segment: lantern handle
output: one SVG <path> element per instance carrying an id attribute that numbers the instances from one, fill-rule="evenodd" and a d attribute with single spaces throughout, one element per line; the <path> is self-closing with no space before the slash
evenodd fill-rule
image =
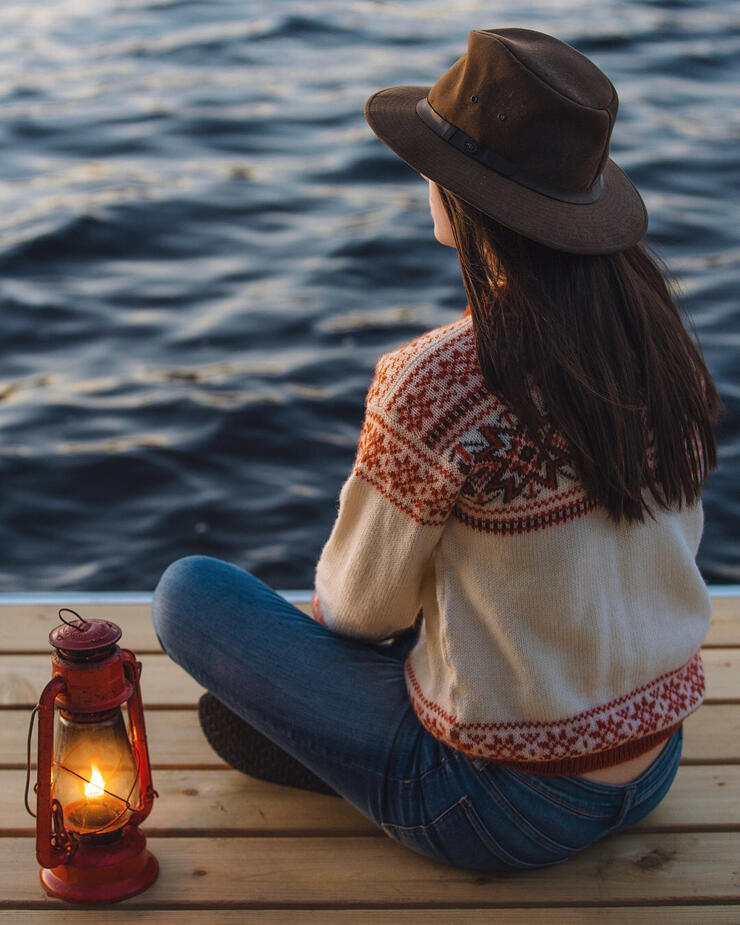
<path id="1" fill-rule="evenodd" d="M 65 619 L 61 614 L 66 611 L 73 614 L 77 617 L 79 621 L 85 624 L 85 630 L 89 625 L 89 621 L 86 620 L 75 611 L 70 608 L 63 607 L 58 610 L 58 617 L 63 623 L 80 632 L 86 631 L 81 627 L 76 625 L 72 622 Z"/>
<path id="2" fill-rule="evenodd" d="M 40 708 L 39 703 L 33 708 L 30 719 L 27 742 L 27 760 L 26 777 L 24 801 L 27 812 L 35 819 L 37 815 L 30 808 L 28 800 L 28 793 L 30 780 L 31 762 L 31 745 L 33 726 L 36 715 Z"/>

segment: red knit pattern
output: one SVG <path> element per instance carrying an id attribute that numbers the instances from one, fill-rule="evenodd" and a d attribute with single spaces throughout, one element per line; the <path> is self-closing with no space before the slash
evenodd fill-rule
<path id="1" fill-rule="evenodd" d="M 505 762 L 547 762 L 566 761 L 619 747 L 651 735 L 662 737 L 700 706 L 705 696 L 705 678 L 699 650 L 687 663 L 618 698 L 563 720 L 549 721 L 461 722 L 423 694 L 408 657 L 405 663 L 406 684 L 413 707 L 423 726 L 434 736 L 470 756 Z"/>
<path id="2" fill-rule="evenodd" d="M 404 432 L 388 425 L 387 418 L 368 409 L 360 437 L 353 472 L 371 484 L 385 497 L 411 518 L 424 525 L 440 525 L 445 523 L 456 498 L 459 488 L 442 459 L 432 451 L 421 452 Z"/>
<path id="3" fill-rule="evenodd" d="M 476 531 L 494 533 L 520 533 L 563 522 L 590 512 L 594 507 L 576 477 L 566 442 L 554 425 L 544 425 L 538 446 L 521 428 L 515 414 L 488 389 L 480 371 L 470 316 L 467 312 L 461 319 L 426 333 L 379 359 L 366 401 L 366 413 L 353 472 L 375 486 L 380 493 L 420 524 L 441 525 L 451 515 Z"/>
<path id="4" fill-rule="evenodd" d="M 379 358 L 366 400 L 366 416 L 360 437 L 354 473 L 374 485 L 385 497 L 420 524 L 440 525 L 451 515 L 475 531 L 495 534 L 528 532 L 579 518 L 595 509 L 578 478 L 567 442 L 552 421 L 544 421 L 535 440 L 521 426 L 516 415 L 499 397 L 490 392 L 480 370 L 469 307 L 460 319 L 425 333 Z M 655 468 L 654 447 L 648 446 L 647 465 Z M 543 409 L 541 394 L 535 388 L 533 397 Z"/>

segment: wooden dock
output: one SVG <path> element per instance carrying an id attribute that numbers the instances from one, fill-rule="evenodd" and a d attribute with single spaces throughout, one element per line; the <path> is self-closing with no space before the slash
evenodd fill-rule
<path id="1" fill-rule="evenodd" d="M 15 925 L 89 922 L 170 925 L 278 925 L 286 922 L 316 925 L 449 925 L 487 923 L 570 925 L 586 923 L 739 925 L 740 916 L 740 597 L 713 597 L 713 623 L 702 653 L 707 676 L 707 701 L 685 722 L 683 760 L 673 787 L 661 805 L 638 825 L 607 838 L 558 866 L 508 874 L 490 874 L 458 869 L 421 857 L 394 842 L 343 799 L 257 781 L 225 766 L 210 748 L 198 725 L 196 705 L 202 689 L 161 651 L 145 604 L 78 604 L 84 617 L 111 619 L 123 628 L 122 643 L 143 661 L 142 683 L 154 785 L 160 795 L 142 828 L 160 864 L 160 876 L 149 890 L 114 906 L 88 908 L 68 905 L 47 895 L 40 885 L 34 840 L 34 821 L 24 809 L 26 739 L 30 712 L 50 675 L 48 632 L 58 623 L 57 606 L 76 606 L 74 594 L 56 604 L 2 604 L 0 616 L 0 921 Z M 308 600 L 297 605 L 309 611 Z"/>

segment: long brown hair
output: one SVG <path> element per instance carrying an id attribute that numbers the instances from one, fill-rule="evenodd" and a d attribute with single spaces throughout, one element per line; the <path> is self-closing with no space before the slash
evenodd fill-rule
<path id="1" fill-rule="evenodd" d="M 585 255 L 558 251 L 524 237 L 498 223 L 442 186 L 438 189 L 451 225 L 471 314 L 479 364 L 487 387 L 510 407 L 537 446 L 549 418 L 567 441 L 576 470 L 589 496 L 606 509 L 612 521 L 644 522 L 644 510 L 655 519 L 641 492 L 646 485 L 662 509 L 696 503 L 709 470 L 717 467 L 717 447 L 713 427 L 724 406 L 698 347 L 686 331 L 668 283 L 677 291 L 665 265 L 643 242 L 613 255 Z"/>

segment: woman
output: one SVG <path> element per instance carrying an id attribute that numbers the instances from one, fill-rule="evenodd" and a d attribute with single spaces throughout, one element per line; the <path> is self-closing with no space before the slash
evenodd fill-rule
<path id="1" fill-rule="evenodd" d="M 699 351 L 685 331 L 661 272 L 641 242 L 648 221 L 640 195 L 607 154 L 618 98 L 606 75 L 569 45 L 529 29 L 471 31 L 467 51 L 432 87 L 396 87 L 373 94 L 364 108 L 370 127 L 428 181 L 435 237 L 456 250 L 469 305 L 461 317 L 380 357 L 370 386 L 353 470 L 340 491 L 338 516 L 317 564 L 311 617 L 238 566 L 203 556 L 185 557 L 167 568 L 155 592 L 153 618 L 163 648 L 209 691 L 200 702 L 201 723 L 211 744 L 228 763 L 258 777 L 341 795 L 398 842 L 423 855 L 463 868 L 499 871 L 552 865 L 646 816 L 666 795 L 680 763 L 683 720 L 702 704 L 705 687 L 699 650 L 710 624 L 711 603 L 695 559 L 703 527 L 700 486 L 717 461 L 713 428 L 721 402 Z"/>

